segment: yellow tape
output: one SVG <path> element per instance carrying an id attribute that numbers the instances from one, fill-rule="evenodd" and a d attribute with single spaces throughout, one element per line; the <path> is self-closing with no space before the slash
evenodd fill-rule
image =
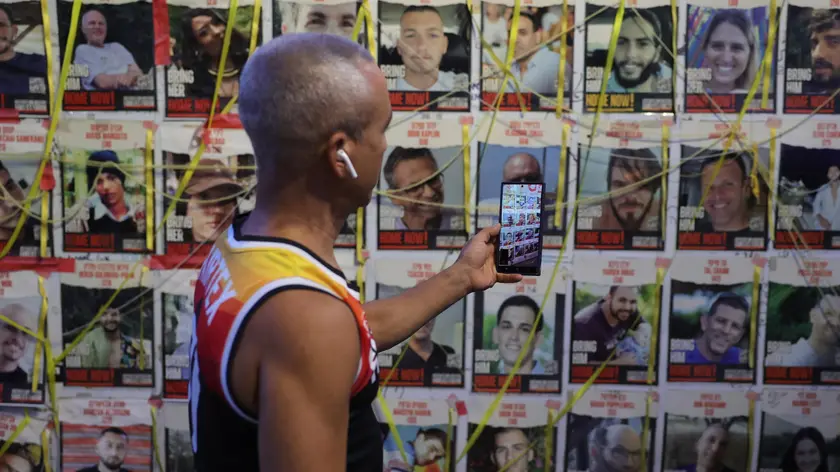
<path id="1" fill-rule="evenodd" d="M 50 438 L 47 429 L 44 429 L 41 434 L 41 456 L 43 459 L 44 472 L 51 472 L 51 466 L 49 457 L 50 455 Z"/>
<path id="2" fill-rule="evenodd" d="M 38 287 L 41 300 L 40 312 L 38 328 L 38 333 L 47 343 L 45 332 L 46 322 L 48 314 L 48 304 L 46 292 L 44 286 L 44 281 L 43 277 L 39 275 L 38 278 Z M 33 369 L 31 391 L 35 393 L 38 389 L 39 382 L 41 381 L 41 369 L 42 357 L 45 347 L 41 344 L 35 351 Z"/>
<path id="3" fill-rule="evenodd" d="M 763 84 L 761 104 L 762 109 L 768 108 L 768 103 L 771 86 L 771 79 L 773 71 L 772 65 L 775 48 L 775 40 L 777 25 L 777 5 L 776 0 L 770 0 L 770 13 L 768 39 L 763 60 Z"/>
<path id="4" fill-rule="evenodd" d="M 0 449 L 0 457 L 2 457 L 5 453 L 15 441 L 19 435 L 23 432 L 30 422 L 30 418 L 28 414 L 28 409 L 24 409 L 25 417 L 10 436 L 6 438 L 4 443 Z"/>
<path id="5" fill-rule="evenodd" d="M 750 369 L 754 369 L 756 344 L 757 328 L 758 309 L 760 302 L 760 289 L 762 268 L 757 265 L 754 268 L 750 320 L 750 334 L 749 357 L 749 365 Z"/>
<path id="6" fill-rule="evenodd" d="M 40 254 L 42 258 L 46 258 L 49 256 L 48 249 L 48 243 L 49 237 L 48 224 L 50 213 L 50 204 L 51 192 L 47 191 L 43 191 L 41 199 L 41 218 L 39 242 L 40 246 Z M 51 162 L 45 165 L 52 165 Z M 39 182 L 35 183 L 40 186 L 40 182 Z"/>
<path id="7" fill-rule="evenodd" d="M 365 22 L 366 28 L 367 40 L 369 51 L 374 60 L 377 60 L 377 50 L 373 26 L 374 24 L 370 6 L 369 0 L 363 0 L 363 6 L 365 10 Z"/>
<path id="8" fill-rule="evenodd" d="M 472 192 L 471 183 L 471 166 L 470 145 L 471 141 L 470 132 L 470 125 L 469 124 L 462 125 L 463 165 L 464 189 L 464 201 L 465 203 L 470 201 Z M 469 205 L 465 205 L 464 208 L 465 228 L 467 232 L 471 232 L 471 209 Z"/>
<path id="9" fill-rule="evenodd" d="M 448 411 L 448 420 L 445 449 L 444 471 L 451 471 L 452 449 L 451 451 L 452 437 L 454 420 L 453 415 L 453 410 L 450 408 Z"/>
<path id="10" fill-rule="evenodd" d="M 60 438 L 60 424 L 59 409 L 57 399 L 57 394 L 55 374 L 56 370 L 56 363 L 53 357 L 51 343 L 49 342 L 44 342 L 45 350 L 46 367 L 47 383 L 47 387 L 50 399 L 50 404 L 53 416 L 53 422 L 56 433 Z"/>
<path id="11" fill-rule="evenodd" d="M 359 288 L 359 295 L 360 303 L 365 303 L 365 286 L 364 269 L 365 261 L 363 260 L 358 263 L 356 277 L 357 284 Z"/>
<path id="12" fill-rule="evenodd" d="M 667 223 L 667 187 L 669 171 L 669 156 L 670 134 L 670 124 L 664 123 L 662 127 L 662 165 L 663 171 L 661 175 L 661 189 L 660 194 L 661 198 L 660 211 L 660 218 L 661 236 L 663 243 L 666 241 Z"/>
<path id="13" fill-rule="evenodd" d="M 401 438 L 397 429 L 391 412 L 380 390 L 377 396 L 383 413 L 386 419 L 391 434 L 399 450 L 403 463 L 409 463 Z"/>
<path id="14" fill-rule="evenodd" d="M 654 309 L 652 317 L 652 329 L 649 353 L 647 380 L 648 385 L 654 384 L 654 371 L 655 369 L 657 348 L 660 317 L 660 309 Z M 664 279 L 666 273 L 666 269 L 661 267 L 657 269 L 654 307 L 661 307 L 661 296 Z"/>
<path id="15" fill-rule="evenodd" d="M 566 173 L 568 154 L 568 138 L 570 130 L 570 124 L 564 123 L 562 128 L 560 158 L 559 169 L 557 179 L 557 186 L 554 213 L 554 224 L 555 228 L 562 228 L 563 200 L 565 196 Z"/>
<path id="16" fill-rule="evenodd" d="M 155 461 L 158 467 L 158 470 L 164 470 L 163 462 L 161 458 L 159 449 L 160 445 L 158 439 L 158 430 L 157 417 L 158 409 L 151 405 L 152 436 L 152 441 Z"/>
<path id="17" fill-rule="evenodd" d="M 552 414 L 553 410 L 549 408 L 547 415 L 547 421 L 544 433 L 545 439 L 544 443 L 545 443 L 544 472 L 552 472 L 554 468 L 551 461 L 553 448 L 553 444 L 554 420 Z"/>
<path id="18" fill-rule="evenodd" d="M 568 0 L 563 0 L 562 11 L 562 20 L 564 29 L 564 33 L 560 37 L 560 64 L 558 70 L 558 86 L 557 101 L 555 111 L 556 115 L 558 118 L 562 117 L 564 104 L 565 75 L 567 55 L 567 38 L 565 29 L 568 16 Z"/>
<path id="19" fill-rule="evenodd" d="M 513 77 L 510 71 L 511 66 L 514 58 L 516 40 L 518 36 L 518 27 L 520 19 L 521 7 L 521 0 L 514 0 L 514 9 L 512 14 L 510 31 L 505 63 L 505 77 L 499 90 L 497 103 L 495 108 L 498 109 L 500 103 L 507 86 L 508 80 L 513 78 L 520 107 L 523 113 L 528 112 L 521 94 L 518 80 Z"/>
<path id="20" fill-rule="evenodd" d="M 758 177 L 759 157 L 759 148 L 758 143 L 753 142 L 752 145 L 751 153 L 753 157 L 753 165 L 751 171 L 751 175 L 750 179 L 752 192 L 757 200 L 760 196 L 760 186 Z"/>
<path id="21" fill-rule="evenodd" d="M 363 254 L 364 226 L 365 211 L 363 207 L 359 207 L 356 211 L 355 245 L 356 260 L 359 264 L 364 261 Z"/>
<path id="22" fill-rule="evenodd" d="M 770 131 L 769 154 L 769 168 L 768 170 L 770 178 L 766 179 L 769 189 L 769 197 L 775 194 L 776 189 L 773 180 L 775 169 L 776 150 L 777 130 L 771 127 Z M 769 216 L 769 233 L 771 241 L 775 241 L 775 213 L 772 208 L 768 210 Z"/>
<path id="23" fill-rule="evenodd" d="M 53 79 L 54 67 L 53 48 L 51 42 L 51 21 L 48 8 L 49 2 L 48 0 L 41 0 L 40 2 L 45 51 L 47 66 L 47 81 L 50 100 L 55 100 L 55 86 Z"/>
<path id="24" fill-rule="evenodd" d="M 625 0 L 620 0 L 614 21 L 603 75 L 595 114 L 592 125 L 592 130 L 595 130 L 590 135 L 589 149 L 591 149 L 592 141 L 598 129 L 599 122 L 604 103 L 606 102 L 606 90 L 614 59 L 617 42 L 625 12 Z M 586 162 L 588 162 L 588 150 Z"/>
<path id="25" fill-rule="evenodd" d="M 222 47 L 222 51 L 218 67 L 218 71 L 208 122 L 208 129 L 211 127 L 219 97 L 219 93 L 224 77 L 232 32 L 236 23 L 236 16 L 238 5 L 238 0 L 230 0 L 229 10 L 227 23 L 228 27 L 225 28 L 225 33 Z"/>
<path id="26" fill-rule="evenodd" d="M 140 352 L 138 366 L 140 370 L 144 370 L 145 366 L 145 346 L 143 340 L 145 339 L 144 332 L 144 312 L 146 300 L 146 297 L 141 295 L 139 302 L 139 307 L 140 311 L 139 315 L 140 331 L 139 335 L 140 337 L 139 348 Z M 149 270 L 145 265 L 141 270 L 140 279 L 138 285 L 141 289 L 145 286 L 144 281 Z"/>
<path id="27" fill-rule="evenodd" d="M 146 197 L 145 201 L 146 239 L 146 248 L 150 251 L 154 251 L 154 238 L 155 234 L 154 219 L 154 182 L 153 173 L 154 163 L 153 158 L 154 154 L 153 143 L 154 132 L 150 129 L 146 129 L 145 154 L 145 175 Z"/>
<path id="28" fill-rule="evenodd" d="M 672 43 L 671 48 L 672 52 L 671 54 L 674 60 L 674 71 L 672 71 L 672 92 L 675 99 L 676 96 L 678 74 L 676 72 L 676 56 L 678 49 L 677 33 L 679 29 L 676 27 L 672 27 Z M 678 25 L 678 19 L 677 0 L 671 0 L 671 25 Z"/>
<path id="29" fill-rule="evenodd" d="M 362 26 L 365 22 L 367 13 L 364 2 L 359 8 L 357 12 L 356 22 L 355 22 L 353 31 L 351 37 L 353 41 L 358 41 L 358 38 L 361 31 Z"/>
<path id="30" fill-rule="evenodd" d="M 260 27 L 259 29 L 261 18 L 260 19 L 261 7 L 261 0 L 255 0 L 253 11 L 252 19 L 250 40 L 249 49 L 249 55 L 254 53 L 254 52 L 257 47 L 257 43 L 260 31 Z"/>

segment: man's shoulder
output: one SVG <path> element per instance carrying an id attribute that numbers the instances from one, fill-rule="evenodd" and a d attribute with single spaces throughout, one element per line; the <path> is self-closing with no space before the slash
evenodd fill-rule
<path id="1" fill-rule="evenodd" d="M 597 301 L 583 308 L 575 314 L 573 320 L 575 324 L 587 324 L 591 322 L 600 305 L 600 301 Z"/>

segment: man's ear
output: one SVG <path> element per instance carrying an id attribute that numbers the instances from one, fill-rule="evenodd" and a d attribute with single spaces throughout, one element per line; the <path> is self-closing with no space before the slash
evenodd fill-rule
<path id="1" fill-rule="evenodd" d="M 339 155 L 338 151 L 343 150 L 352 161 L 354 155 L 355 147 L 355 142 L 345 133 L 340 131 L 333 134 L 328 140 L 326 148 L 326 157 L 328 161 L 330 169 L 332 169 L 333 173 L 340 178 L 350 178 L 351 174 L 346 163 Z"/>
<path id="2" fill-rule="evenodd" d="M 709 315 L 701 315 L 700 317 L 700 321 L 701 333 L 703 333 L 707 330 L 708 326 L 708 321 Z"/>

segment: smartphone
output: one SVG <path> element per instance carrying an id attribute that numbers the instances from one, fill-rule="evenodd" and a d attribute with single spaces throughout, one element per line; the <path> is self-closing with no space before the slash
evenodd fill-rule
<path id="1" fill-rule="evenodd" d="M 541 275 L 541 255 L 543 246 L 542 223 L 542 218 L 544 211 L 544 183 L 502 182 L 501 187 L 501 200 L 499 220 L 502 225 L 496 257 L 496 272 L 537 276 Z"/>

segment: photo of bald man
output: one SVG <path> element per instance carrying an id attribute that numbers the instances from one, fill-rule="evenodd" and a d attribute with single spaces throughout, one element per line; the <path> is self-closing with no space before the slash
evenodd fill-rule
<path id="1" fill-rule="evenodd" d="M 14 232 L 21 217 L 26 219 L 8 255 L 13 256 L 34 256 L 40 254 L 41 219 L 40 214 L 40 205 L 31 204 L 28 216 L 24 216 L 23 203 L 26 199 L 27 191 L 38 170 L 36 162 L 38 158 L 34 155 L 30 154 L 25 156 L 12 156 L 0 161 L 0 248 L 3 248 Z M 52 247 L 52 238 L 48 236 L 47 249 L 51 255 Z"/>
<path id="2" fill-rule="evenodd" d="M 566 207 L 562 205 L 566 195 L 565 181 L 562 189 L 563 197 L 558 199 L 557 193 L 557 176 L 560 170 L 560 146 L 549 146 L 537 148 L 500 146 L 493 144 L 479 143 L 479 156 L 481 156 L 478 173 L 478 197 L 476 217 L 478 229 L 494 225 L 499 221 L 502 182 L 537 183 L 541 182 L 545 183 L 545 209 L 541 219 L 544 233 L 543 243 L 545 248 L 559 248 L 562 244 L 562 236 L 565 232 Z M 560 202 L 560 226 L 555 225 L 555 212 Z M 567 162 L 563 170 L 569 169 Z"/>
<path id="3" fill-rule="evenodd" d="M 0 99 L 0 108 L 16 109 L 23 114 L 45 115 L 48 111 L 47 68 L 40 2 L 34 1 L 11 2 L 0 3 Z"/>
<path id="4" fill-rule="evenodd" d="M 822 113 L 840 113 L 840 105 L 826 101 L 836 89 L 840 88 L 840 9 L 820 9 L 793 5 L 789 5 L 785 62 L 785 113 L 809 113 L 820 107 Z"/>
<path id="5" fill-rule="evenodd" d="M 640 472 L 653 469 L 653 451 L 648 450 L 646 455 L 648 462 L 646 467 L 643 461 L 643 450 L 642 433 L 644 418 L 602 418 L 571 413 L 569 417 L 567 438 L 566 465 L 567 472 Z M 648 438 L 655 437 L 656 418 L 649 418 L 648 423 Z"/>
<path id="6" fill-rule="evenodd" d="M 469 93 L 471 50 L 471 19 L 466 5 L 406 5 L 395 3 L 379 2 L 379 63 L 388 81 L 388 87 L 391 92 L 391 104 L 394 110 L 412 110 L 431 103 L 436 99 L 447 96 L 438 102 L 430 104 L 427 110 L 467 110 L 469 106 Z"/>
<path id="7" fill-rule="evenodd" d="M 743 416 L 727 418 L 695 417 L 666 413 L 665 417 L 666 425 L 663 458 L 663 470 L 690 472 L 714 471 L 719 472 L 747 472 L 749 444 L 747 416 Z"/>
<path id="8" fill-rule="evenodd" d="M 626 13 L 620 27 L 610 74 L 607 78 L 606 94 L 611 95 L 602 111 L 617 112 L 671 111 L 673 107 L 673 58 L 663 47 L 660 38 L 669 38 L 673 29 L 669 7 L 644 8 L 634 8 Z M 588 73 L 584 88 L 586 96 L 586 111 L 595 112 L 599 95 L 615 18 L 615 9 L 609 8 L 587 23 L 585 65 Z M 600 8 L 594 5 L 587 5 L 587 14 L 593 14 Z"/>
<path id="9" fill-rule="evenodd" d="M 354 1 L 330 4 L 307 2 L 289 2 L 278 0 L 274 0 L 273 35 L 275 37 L 285 34 L 292 34 L 302 32 L 308 32 L 332 34 L 352 39 L 354 29 L 361 4 Z M 357 38 L 360 44 L 364 44 L 366 36 L 363 28 Z"/>
<path id="10" fill-rule="evenodd" d="M 5 389 L 29 387 L 31 380 L 30 376 L 32 372 L 36 350 L 38 346 L 37 340 L 25 331 L 38 334 L 40 299 L 18 299 L 8 298 L 0 302 L 0 314 L 6 319 L 0 319 L 0 383 L 3 387 L 4 401 L 6 396 Z"/>
<path id="11" fill-rule="evenodd" d="M 467 471 L 472 472 L 527 472 L 547 469 L 546 462 L 553 470 L 556 458 L 556 445 L 550 450 L 546 450 L 545 427 L 513 427 L 489 426 L 483 429 L 475 446 L 467 452 Z M 475 425 L 470 424 L 470 436 L 475 429 Z"/>

